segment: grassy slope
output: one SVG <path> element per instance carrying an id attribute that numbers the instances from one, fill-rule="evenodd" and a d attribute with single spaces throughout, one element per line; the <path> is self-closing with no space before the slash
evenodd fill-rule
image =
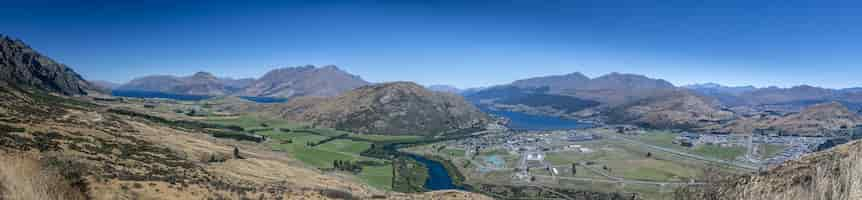
<path id="1" fill-rule="evenodd" d="M 258 117 L 245 115 L 235 118 L 220 118 L 207 120 L 206 122 L 229 125 L 237 125 L 247 129 L 273 128 L 273 130 L 257 132 L 257 134 L 266 136 L 271 140 L 267 142 L 274 150 L 285 151 L 292 155 L 296 159 L 304 163 L 317 168 L 331 168 L 334 160 L 367 161 L 379 161 L 379 160 L 360 156 L 359 154 L 369 148 L 372 143 L 338 139 L 328 142 L 315 147 L 310 147 L 306 145 L 310 142 L 314 143 L 325 139 L 329 136 L 336 136 L 346 133 L 344 132 L 330 129 L 312 129 L 319 135 L 304 131 L 305 125 L 301 124 L 293 123 L 282 120 L 264 119 Z M 367 166 L 357 176 L 362 181 L 376 188 L 390 190 L 392 189 L 392 168 L 391 164 L 380 166 Z M 393 139 L 386 136 L 369 136 L 379 140 L 389 140 Z M 291 129 L 290 133 L 279 130 L 280 128 Z M 408 137 L 399 137 L 395 139 L 403 139 Z M 261 127 L 265 123 L 268 127 Z"/>

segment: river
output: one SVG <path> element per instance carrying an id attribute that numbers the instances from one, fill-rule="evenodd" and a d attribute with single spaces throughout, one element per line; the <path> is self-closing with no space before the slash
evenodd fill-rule
<path id="1" fill-rule="evenodd" d="M 452 178 L 447 171 L 444 166 L 440 162 L 423 157 L 417 155 L 409 154 L 411 158 L 421 163 L 427 167 L 429 176 L 425 183 L 425 188 L 429 190 L 439 190 L 456 189 L 460 189 L 453 182 Z"/>

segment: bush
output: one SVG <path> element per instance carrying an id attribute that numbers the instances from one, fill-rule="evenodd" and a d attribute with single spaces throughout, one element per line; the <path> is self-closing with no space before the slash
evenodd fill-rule
<path id="1" fill-rule="evenodd" d="M 26 156 L 16 155 L 4 155 L 0 154 L 0 199 L 17 200 L 27 200 L 31 199 L 50 200 L 71 200 L 86 199 L 83 188 L 76 187 L 75 181 L 67 179 L 62 172 L 44 168 L 38 160 Z"/>

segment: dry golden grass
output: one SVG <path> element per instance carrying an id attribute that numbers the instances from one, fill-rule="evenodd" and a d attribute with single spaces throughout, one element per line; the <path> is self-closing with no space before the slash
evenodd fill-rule
<path id="1" fill-rule="evenodd" d="M 5 200 L 72 200 L 85 199 L 84 194 L 72 186 L 61 176 L 56 172 L 44 169 L 39 161 L 31 156 L 23 155 L 8 155 L 4 152 L 0 157 L 0 199 Z"/>

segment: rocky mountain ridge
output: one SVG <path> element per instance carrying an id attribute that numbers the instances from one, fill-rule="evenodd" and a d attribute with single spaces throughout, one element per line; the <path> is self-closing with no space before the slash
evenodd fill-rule
<path id="1" fill-rule="evenodd" d="M 67 66 L 57 62 L 50 58 L 42 55 L 20 40 L 11 38 L 0 34 L 0 81 L 16 86 L 34 88 L 66 95 L 85 95 L 91 92 L 96 92 L 98 88 L 85 80 L 72 69 Z"/>

